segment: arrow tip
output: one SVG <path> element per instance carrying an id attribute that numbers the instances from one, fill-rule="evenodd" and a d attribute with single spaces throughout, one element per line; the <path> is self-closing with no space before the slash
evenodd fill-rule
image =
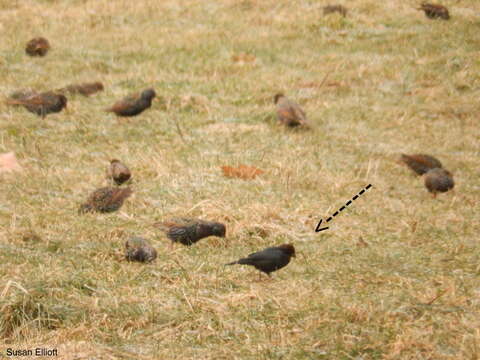
<path id="1" fill-rule="evenodd" d="M 329 227 L 320 228 L 320 227 L 322 223 L 323 219 L 321 219 L 317 226 L 315 230 L 315 232 L 320 232 L 328 229 Z"/>

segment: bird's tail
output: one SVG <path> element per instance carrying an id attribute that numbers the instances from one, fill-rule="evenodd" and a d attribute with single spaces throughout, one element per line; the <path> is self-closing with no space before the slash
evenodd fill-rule
<path id="1" fill-rule="evenodd" d="M 252 265 L 252 263 L 249 258 L 243 258 L 236 261 L 235 261 L 224 265 L 233 265 L 237 264 L 244 265 Z"/>

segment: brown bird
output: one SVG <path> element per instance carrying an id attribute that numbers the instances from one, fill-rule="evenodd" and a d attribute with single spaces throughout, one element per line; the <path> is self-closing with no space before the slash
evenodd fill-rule
<path id="1" fill-rule="evenodd" d="M 27 44 L 25 50 L 28 55 L 33 56 L 40 56 L 42 57 L 46 55 L 50 48 L 50 44 L 49 44 L 48 40 L 42 37 L 32 38 Z"/>
<path id="2" fill-rule="evenodd" d="M 146 262 L 150 262 L 156 259 L 157 253 L 155 249 L 150 245 L 148 241 L 140 237 L 130 237 L 125 244 L 125 255 L 127 260 L 129 261 Z"/>
<path id="3" fill-rule="evenodd" d="M 104 187 L 96 190 L 90 195 L 86 203 L 82 204 L 79 209 L 79 213 L 81 214 L 89 212 L 95 212 L 106 213 L 113 212 L 119 209 L 123 204 L 125 199 L 126 199 L 132 194 L 132 190 L 129 188 Z"/>
<path id="4" fill-rule="evenodd" d="M 274 96 L 274 102 L 276 106 L 277 117 L 279 121 L 287 126 L 291 127 L 302 126 L 307 127 L 309 126 L 307 120 L 305 112 L 301 109 L 299 105 L 293 101 L 289 99 L 281 93 L 279 93 Z"/>
<path id="5" fill-rule="evenodd" d="M 189 246 L 206 237 L 212 236 L 225 237 L 226 232 L 226 228 L 224 224 L 217 222 L 206 221 L 198 219 L 186 218 L 175 218 L 167 221 L 155 224 L 158 227 L 166 233 L 168 238 L 173 242 L 179 242 L 184 245 Z"/>
<path id="6" fill-rule="evenodd" d="M 430 193 L 432 193 L 435 199 L 437 192 L 446 192 L 454 188 L 454 184 L 453 175 L 448 171 L 444 169 L 440 168 L 435 168 L 428 171 L 425 176 L 424 182 L 426 187 Z"/>
<path id="7" fill-rule="evenodd" d="M 12 105 L 22 105 L 29 111 L 43 117 L 44 118 L 47 114 L 60 112 L 62 109 L 67 107 L 67 99 L 64 95 L 49 91 L 50 92 L 38 93 L 33 91 L 30 93 L 27 91 L 24 92 L 20 91 L 13 94 L 11 98 L 6 100 L 6 103 Z"/>
<path id="8" fill-rule="evenodd" d="M 424 2 L 420 5 L 422 6 L 416 10 L 422 10 L 428 18 L 433 19 L 437 19 L 439 18 L 445 20 L 449 20 L 450 18 L 449 12 L 447 8 L 441 5 Z"/>
<path id="9" fill-rule="evenodd" d="M 110 108 L 106 109 L 107 112 L 114 112 L 117 116 L 124 117 L 128 117 L 135 116 L 141 113 L 145 110 L 150 107 L 153 99 L 156 95 L 154 89 L 150 88 L 145 90 L 140 94 L 135 94 L 124 98 L 116 103 Z"/>
<path id="10" fill-rule="evenodd" d="M 415 154 L 411 155 L 401 154 L 400 160 L 404 163 L 418 175 L 422 175 L 434 168 L 442 168 L 442 164 L 439 160 L 432 156 L 424 154 Z"/>
<path id="11" fill-rule="evenodd" d="M 324 15 L 331 14 L 336 12 L 340 14 L 344 17 L 347 15 L 347 10 L 344 6 L 340 5 L 328 5 L 323 7 L 323 13 Z"/>
<path id="12" fill-rule="evenodd" d="M 118 160 L 116 159 L 112 159 L 114 160 L 111 160 L 109 168 L 107 170 L 107 176 L 109 179 L 113 179 L 114 182 L 118 185 L 120 185 L 127 181 L 131 178 L 131 173 L 127 166 Z"/>
<path id="13" fill-rule="evenodd" d="M 89 82 L 91 83 L 72 84 L 65 87 L 57 90 L 57 91 L 61 93 L 80 94 L 84 96 L 89 96 L 97 92 L 103 91 L 104 89 L 104 85 L 100 82 Z"/>
<path id="14" fill-rule="evenodd" d="M 278 270 L 289 264 L 291 257 L 296 257 L 294 245 L 290 244 L 284 244 L 277 247 L 270 247 L 258 252 L 253 253 L 244 258 L 238 260 L 225 265 L 233 265 L 237 264 L 246 265 L 250 265 L 270 276 L 270 273 Z"/>

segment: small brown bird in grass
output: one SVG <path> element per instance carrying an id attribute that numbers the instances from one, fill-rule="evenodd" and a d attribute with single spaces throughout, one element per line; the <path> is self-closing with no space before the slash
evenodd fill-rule
<path id="1" fill-rule="evenodd" d="M 442 164 L 439 160 L 432 156 L 424 154 L 415 154 L 411 155 L 401 154 L 400 160 L 404 163 L 418 175 L 422 175 L 434 168 L 442 168 Z"/>
<path id="2" fill-rule="evenodd" d="M 120 185 L 127 181 L 131 178 L 131 173 L 127 166 L 118 160 L 116 159 L 112 159 L 114 160 L 111 160 L 109 168 L 107 170 L 107 176 L 109 179 L 113 179 L 114 182 L 118 185 Z"/>
<path id="3" fill-rule="evenodd" d="M 140 94 L 135 94 L 124 98 L 116 103 L 110 108 L 106 109 L 107 112 L 114 112 L 117 116 L 124 117 L 128 117 L 135 116 L 141 113 L 145 110 L 150 107 L 153 99 L 156 95 L 154 89 L 150 88 L 145 90 Z"/>
<path id="4" fill-rule="evenodd" d="M 270 273 L 278 270 L 289 264 L 291 257 L 296 257 L 294 245 L 290 244 L 285 244 L 275 247 L 270 247 L 258 252 L 253 253 L 244 258 L 238 260 L 225 265 L 233 265 L 237 264 L 254 266 L 258 270 L 265 273 L 270 277 Z"/>
<path id="5" fill-rule="evenodd" d="M 344 6 L 340 5 L 328 5 L 323 7 L 323 13 L 324 15 L 331 14 L 336 12 L 340 14 L 344 17 L 347 15 L 347 10 Z"/>
<path id="6" fill-rule="evenodd" d="M 89 96 L 97 92 L 103 91 L 104 89 L 104 85 L 100 82 L 89 82 L 91 83 L 72 84 L 58 90 L 57 91 L 61 93 L 80 94 L 84 96 Z"/>
<path id="7" fill-rule="evenodd" d="M 305 112 L 301 109 L 299 105 L 293 101 L 289 99 L 281 93 L 279 93 L 274 96 L 274 102 L 276 106 L 277 117 L 280 122 L 289 127 L 294 127 L 298 126 L 309 127 L 306 116 Z"/>
<path id="8" fill-rule="evenodd" d="M 127 260 L 129 261 L 146 262 L 150 262 L 156 259 L 157 253 L 155 249 L 150 245 L 148 241 L 140 237 L 130 237 L 125 244 L 125 255 Z"/>
<path id="9" fill-rule="evenodd" d="M 184 245 L 189 246 L 206 237 L 212 236 L 225 237 L 226 233 L 226 229 L 225 225 L 221 223 L 189 218 L 175 218 L 167 221 L 155 224 L 158 227 L 166 233 L 168 238 L 173 242 L 178 242 Z"/>
<path id="10" fill-rule="evenodd" d="M 38 93 L 32 91 L 31 95 L 27 92 L 22 93 L 21 91 L 13 94 L 11 98 L 6 100 L 6 103 L 12 105 L 20 105 L 24 106 L 27 110 L 40 116 L 44 118 L 47 114 L 60 112 L 63 109 L 67 107 L 67 99 L 64 95 L 49 91 L 50 92 Z"/>
<path id="11" fill-rule="evenodd" d="M 27 44 L 25 50 L 28 55 L 33 56 L 40 56 L 42 57 L 46 55 L 50 48 L 50 44 L 49 44 L 48 40 L 42 37 L 32 38 Z"/>
<path id="12" fill-rule="evenodd" d="M 447 8 L 441 5 L 424 2 L 420 5 L 422 6 L 416 10 L 422 10 L 428 18 L 433 19 L 438 19 L 449 20 L 450 18 L 449 12 Z"/>
<path id="13" fill-rule="evenodd" d="M 96 190 L 90 195 L 86 203 L 82 204 L 79 209 L 79 213 L 81 214 L 89 212 L 95 212 L 106 213 L 113 212 L 119 209 L 123 204 L 125 199 L 126 199 L 132 194 L 132 190 L 129 188 L 104 187 Z"/>
<path id="14" fill-rule="evenodd" d="M 432 193 L 435 199 L 437 192 L 446 192 L 454 188 L 454 184 L 453 175 L 448 171 L 444 169 L 440 168 L 435 168 L 430 170 L 426 173 L 424 182 L 426 187 L 430 193 Z"/>

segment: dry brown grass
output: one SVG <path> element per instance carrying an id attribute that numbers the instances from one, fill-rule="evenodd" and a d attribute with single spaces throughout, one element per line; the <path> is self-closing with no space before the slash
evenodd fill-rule
<path id="1" fill-rule="evenodd" d="M 21 88 L 54 89 L 75 82 L 102 80 L 106 91 L 90 98 L 70 97 L 67 111 L 42 119 L 19 108 L 0 105 L 0 153 L 15 151 L 23 171 L 0 176 L 0 333 L 1 353 L 7 348 L 58 347 L 61 359 L 471 359 L 479 358 L 480 326 L 478 215 L 479 124 L 479 3 L 474 0 L 441 2 L 450 7 L 451 21 L 432 21 L 416 10 L 417 2 L 363 0 L 346 2 L 349 16 L 323 16 L 322 8 L 328 1 L 279 1 L 267 0 L 189 1 L 0 0 L 0 78 L 4 95 Z M 78 206 L 94 188 L 107 184 L 104 171 L 112 157 L 122 160 L 132 169 L 134 194 L 117 214 L 77 216 Z M 227 239 L 206 239 L 189 248 L 179 246 L 169 251 L 168 240 L 151 225 L 167 217 L 187 215 L 226 222 Z M 426 152 L 438 157 L 455 175 L 456 190 L 432 200 L 420 180 L 396 162 L 399 152 Z M 258 274 L 249 267 L 223 268 L 223 264 L 255 250 L 288 241 L 294 243 L 300 255 L 270 281 L 258 281 Z M 120 121 L 102 110 L 122 96 L 152 85 L 159 96 L 152 108 L 135 119 Z M 280 90 L 302 105 L 315 128 L 313 132 L 289 131 L 276 124 L 272 96 Z M 158 259 L 150 265 L 125 262 L 122 255 L 125 238 L 134 234 L 148 238 L 158 250 Z M 375 186 L 330 224 L 328 232 L 313 233 L 318 220 L 329 216 L 369 182 Z M 219 166 L 246 164 L 266 171 L 253 180 L 225 179 Z M 45 58 L 30 58 L 24 54 L 24 44 L 33 36 L 46 36 L 53 47 Z"/>

